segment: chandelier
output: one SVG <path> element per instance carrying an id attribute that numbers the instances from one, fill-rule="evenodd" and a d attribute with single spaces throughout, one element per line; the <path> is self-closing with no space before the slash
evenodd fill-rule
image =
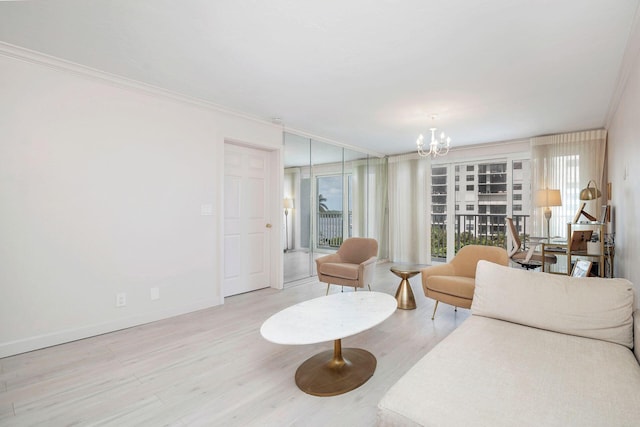
<path id="1" fill-rule="evenodd" d="M 436 138 L 435 132 L 437 131 L 437 128 L 430 128 L 431 134 L 431 140 L 428 151 L 425 151 L 424 147 L 425 145 L 424 141 L 424 137 L 421 133 L 417 140 L 417 148 L 418 154 L 422 157 L 432 156 L 434 158 L 438 156 L 443 156 L 447 154 L 450 147 L 451 137 L 446 137 L 444 132 L 441 132 L 439 138 Z"/>

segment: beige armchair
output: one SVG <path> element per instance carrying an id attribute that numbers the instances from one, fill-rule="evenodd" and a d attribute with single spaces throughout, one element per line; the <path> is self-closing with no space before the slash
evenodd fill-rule
<path id="1" fill-rule="evenodd" d="M 377 258 L 378 244 L 375 239 L 354 237 L 345 240 L 336 253 L 324 256 L 316 259 L 318 277 L 321 282 L 327 283 L 327 295 L 331 284 L 355 287 L 355 289 L 362 288 L 367 285 L 371 291 L 371 284 L 373 280 L 375 265 Z"/>
<path id="2" fill-rule="evenodd" d="M 480 245 L 469 245 L 461 248 L 450 263 L 432 266 L 421 270 L 423 290 L 426 296 L 436 300 L 432 318 L 434 320 L 439 301 L 456 307 L 471 308 L 475 287 L 475 278 L 476 266 L 479 260 L 485 260 L 508 267 L 509 259 L 505 248 Z"/>

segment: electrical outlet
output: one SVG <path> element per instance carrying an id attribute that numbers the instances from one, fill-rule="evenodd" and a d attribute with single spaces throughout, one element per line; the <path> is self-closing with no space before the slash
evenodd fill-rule
<path id="1" fill-rule="evenodd" d="M 152 300 L 156 300 L 160 298 L 159 289 L 158 287 L 154 287 L 150 288 L 150 299 Z"/>
<path id="2" fill-rule="evenodd" d="M 116 307 L 125 307 L 127 302 L 126 293 L 117 293 L 116 296 Z"/>

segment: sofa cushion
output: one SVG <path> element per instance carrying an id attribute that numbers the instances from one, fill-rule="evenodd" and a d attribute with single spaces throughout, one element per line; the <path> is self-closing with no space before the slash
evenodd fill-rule
<path id="1" fill-rule="evenodd" d="M 475 282 L 474 278 L 458 276 L 430 276 L 427 282 L 427 288 L 436 292 L 452 295 L 463 298 L 466 298 L 470 300 L 473 298 Z"/>
<path id="2" fill-rule="evenodd" d="M 342 278 L 352 280 L 357 280 L 358 278 L 359 264 L 337 263 L 325 263 L 320 265 L 319 269 L 322 274 L 329 276 Z"/>
<path id="3" fill-rule="evenodd" d="M 473 315 L 419 361 L 395 384 L 390 388 L 378 405 L 378 426 L 540 426 L 551 427 L 582 426 L 637 426 L 640 419 L 640 367 L 629 349 L 609 342 L 562 334 Z"/>
<path id="4" fill-rule="evenodd" d="M 535 272 L 501 266 L 484 261 L 480 261 L 477 266 L 475 291 L 471 310 L 473 314 L 502 320 L 562 333 L 613 342 L 633 349 L 633 292 L 631 283 L 625 279 L 581 278 Z"/>

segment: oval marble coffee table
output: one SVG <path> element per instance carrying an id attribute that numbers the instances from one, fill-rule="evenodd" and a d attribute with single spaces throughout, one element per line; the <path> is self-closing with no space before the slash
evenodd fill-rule
<path id="1" fill-rule="evenodd" d="M 349 292 L 329 295 L 302 302 L 278 312 L 265 321 L 261 328 L 261 334 L 267 340 L 278 344 L 293 345 L 313 344 L 328 341 L 334 341 L 334 349 L 322 352 L 308 359 L 298 367 L 295 376 L 296 383 L 300 389 L 309 394 L 320 396 L 332 396 L 344 393 L 354 389 L 365 383 L 374 373 L 376 366 L 376 358 L 369 352 L 363 349 L 353 348 L 342 349 L 341 339 L 354 335 L 373 327 L 384 321 L 396 310 L 397 304 L 396 299 L 387 294 L 376 292 Z"/>

